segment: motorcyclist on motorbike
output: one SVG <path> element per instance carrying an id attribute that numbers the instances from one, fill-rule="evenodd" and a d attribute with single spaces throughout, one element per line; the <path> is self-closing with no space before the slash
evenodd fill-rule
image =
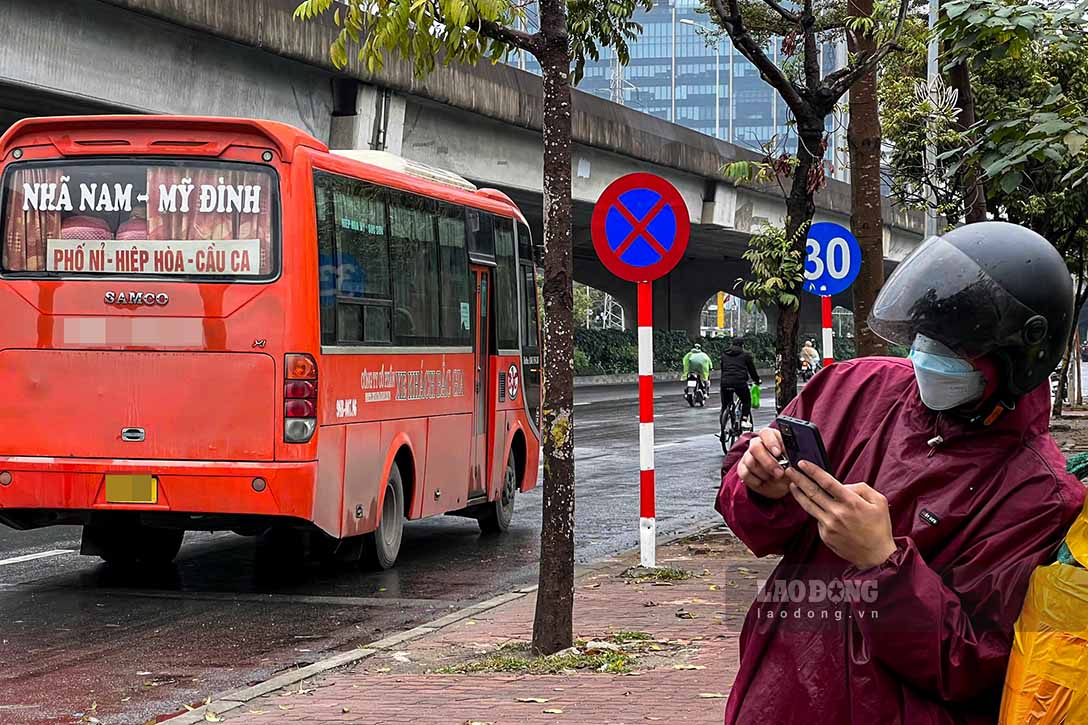
<path id="1" fill-rule="evenodd" d="M 706 353 L 702 351 L 700 344 L 695 344 L 691 350 L 683 357 L 683 371 L 681 379 L 683 381 L 687 380 L 690 373 L 697 373 L 700 377 L 700 383 L 705 393 L 709 393 L 709 384 L 710 374 L 712 367 L 712 360 Z"/>
<path id="2" fill-rule="evenodd" d="M 811 340 L 806 340 L 800 352 L 802 359 L 808 362 L 813 371 L 815 371 L 820 360 L 820 355 Z"/>
<path id="3" fill-rule="evenodd" d="M 757 385 L 762 385 L 761 380 L 755 367 L 752 355 L 744 350 L 742 338 L 733 338 L 731 347 L 723 352 L 721 360 L 721 389 L 722 411 L 727 410 L 732 404 L 734 394 L 738 395 L 742 404 L 742 428 L 752 430 L 751 413 L 751 400 L 748 384 L 749 377 Z"/>

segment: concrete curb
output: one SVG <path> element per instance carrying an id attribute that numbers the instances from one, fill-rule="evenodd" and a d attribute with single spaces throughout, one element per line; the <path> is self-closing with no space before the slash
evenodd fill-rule
<path id="1" fill-rule="evenodd" d="M 306 666 L 286 671 L 260 683 L 221 694 L 212 698 L 208 704 L 161 721 L 173 725 L 195 725 L 206 722 L 205 713 L 210 712 L 219 715 L 233 711 L 262 696 L 298 683 L 333 669 L 349 665 L 437 631 L 456 623 L 529 595 L 538 589 L 533 585 L 502 594 L 453 612 L 442 617 L 352 650 L 332 655 Z M 721 525 L 720 519 L 695 522 L 690 530 L 657 539 L 658 548 L 705 532 Z M 617 559 L 640 551 L 634 546 L 606 559 L 575 567 L 575 580 L 609 567 Z"/>

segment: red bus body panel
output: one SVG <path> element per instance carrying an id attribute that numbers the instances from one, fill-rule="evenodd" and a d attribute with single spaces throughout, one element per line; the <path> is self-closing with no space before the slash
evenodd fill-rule
<path id="1" fill-rule="evenodd" d="M 177 157 L 262 164 L 279 174 L 281 269 L 271 282 L 211 283 L 165 279 L 101 278 L 59 279 L 0 278 L 0 383 L 4 383 L 5 403 L 0 409 L 0 470 L 12 473 L 12 484 L 0 487 L 0 511 L 85 511 L 108 510 L 286 517 L 311 522 L 337 538 L 366 533 L 377 526 L 384 483 L 395 460 L 404 468 L 409 519 L 456 511 L 468 503 L 475 380 L 473 352 L 366 348 L 355 354 L 323 354 L 319 339 L 318 260 L 312 171 L 314 167 L 515 219 L 524 219 L 512 202 L 495 192 L 471 192 L 332 155 L 321 142 L 285 124 L 239 119 L 109 116 L 23 120 L 0 138 L 0 173 L 10 163 L 94 156 Z M 500 372 L 522 364 L 518 356 L 492 356 L 484 385 L 491 386 L 486 484 L 489 500 L 497 498 L 506 462 L 518 445 L 522 491 L 535 487 L 540 453 L 536 427 L 519 392 L 512 400 L 500 386 Z M 312 355 L 318 366 L 318 426 L 311 442 L 284 443 L 284 355 L 298 352 Z M 107 504 L 103 484 L 108 474 L 149 474 L 158 479 L 158 501 L 153 504 Z M 112 290 L 166 293 L 168 306 L 119 307 L 103 305 L 103 294 Z M 120 430 L 141 427 L 148 433 L 144 442 L 122 441 Z M 265 479 L 265 490 L 254 490 L 254 478 Z"/>

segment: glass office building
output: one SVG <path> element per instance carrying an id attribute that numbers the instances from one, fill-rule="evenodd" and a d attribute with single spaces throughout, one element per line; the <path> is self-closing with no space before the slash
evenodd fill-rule
<path id="1" fill-rule="evenodd" d="M 600 60 L 588 64 L 578 89 L 756 151 L 775 138 L 790 152 L 796 151 L 796 135 L 789 126 L 789 110 L 774 89 L 760 78 L 758 70 L 733 48 L 728 35 L 710 46 L 702 31 L 710 27 L 708 15 L 696 11 L 702 7 L 700 0 L 659 0 L 650 11 L 639 10 L 634 19 L 642 25 L 642 33 L 632 44 L 629 65 L 620 67 L 611 48 L 602 48 Z M 827 158 L 836 178 L 845 179 L 846 117 L 842 114 L 828 120 L 828 131 L 831 136 Z M 845 64 L 846 54 L 844 43 L 826 43 L 821 46 L 823 72 L 827 73 Z M 779 39 L 772 40 L 767 51 L 777 64 L 783 61 Z M 510 61 L 534 72 L 536 68 L 532 58 L 514 58 Z M 532 16 L 528 30 L 535 30 Z"/>

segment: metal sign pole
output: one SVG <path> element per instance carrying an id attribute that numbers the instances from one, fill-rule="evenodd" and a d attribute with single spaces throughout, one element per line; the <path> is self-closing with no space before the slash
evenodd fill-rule
<path id="1" fill-rule="evenodd" d="M 641 565 L 645 567 L 656 567 L 655 476 L 654 465 L 653 355 L 652 304 L 652 282 L 639 282 L 637 288 L 639 393 L 640 493 L 640 543 Z"/>
<path id="2" fill-rule="evenodd" d="M 834 362 L 832 320 L 832 300 L 830 296 L 821 296 L 822 330 L 823 364 L 826 367 Z"/>
<path id="3" fill-rule="evenodd" d="M 637 284 L 638 363 L 639 371 L 639 413 L 640 513 L 639 532 L 641 563 L 644 567 L 656 567 L 656 524 L 655 501 L 653 384 L 654 363 L 653 342 L 652 281 L 668 274 L 682 258 L 690 236 L 690 219 L 687 203 L 676 188 L 665 179 L 651 174 L 633 173 L 614 180 L 602 193 L 594 207 L 590 228 L 594 249 L 604 267 L 620 278 Z"/>

